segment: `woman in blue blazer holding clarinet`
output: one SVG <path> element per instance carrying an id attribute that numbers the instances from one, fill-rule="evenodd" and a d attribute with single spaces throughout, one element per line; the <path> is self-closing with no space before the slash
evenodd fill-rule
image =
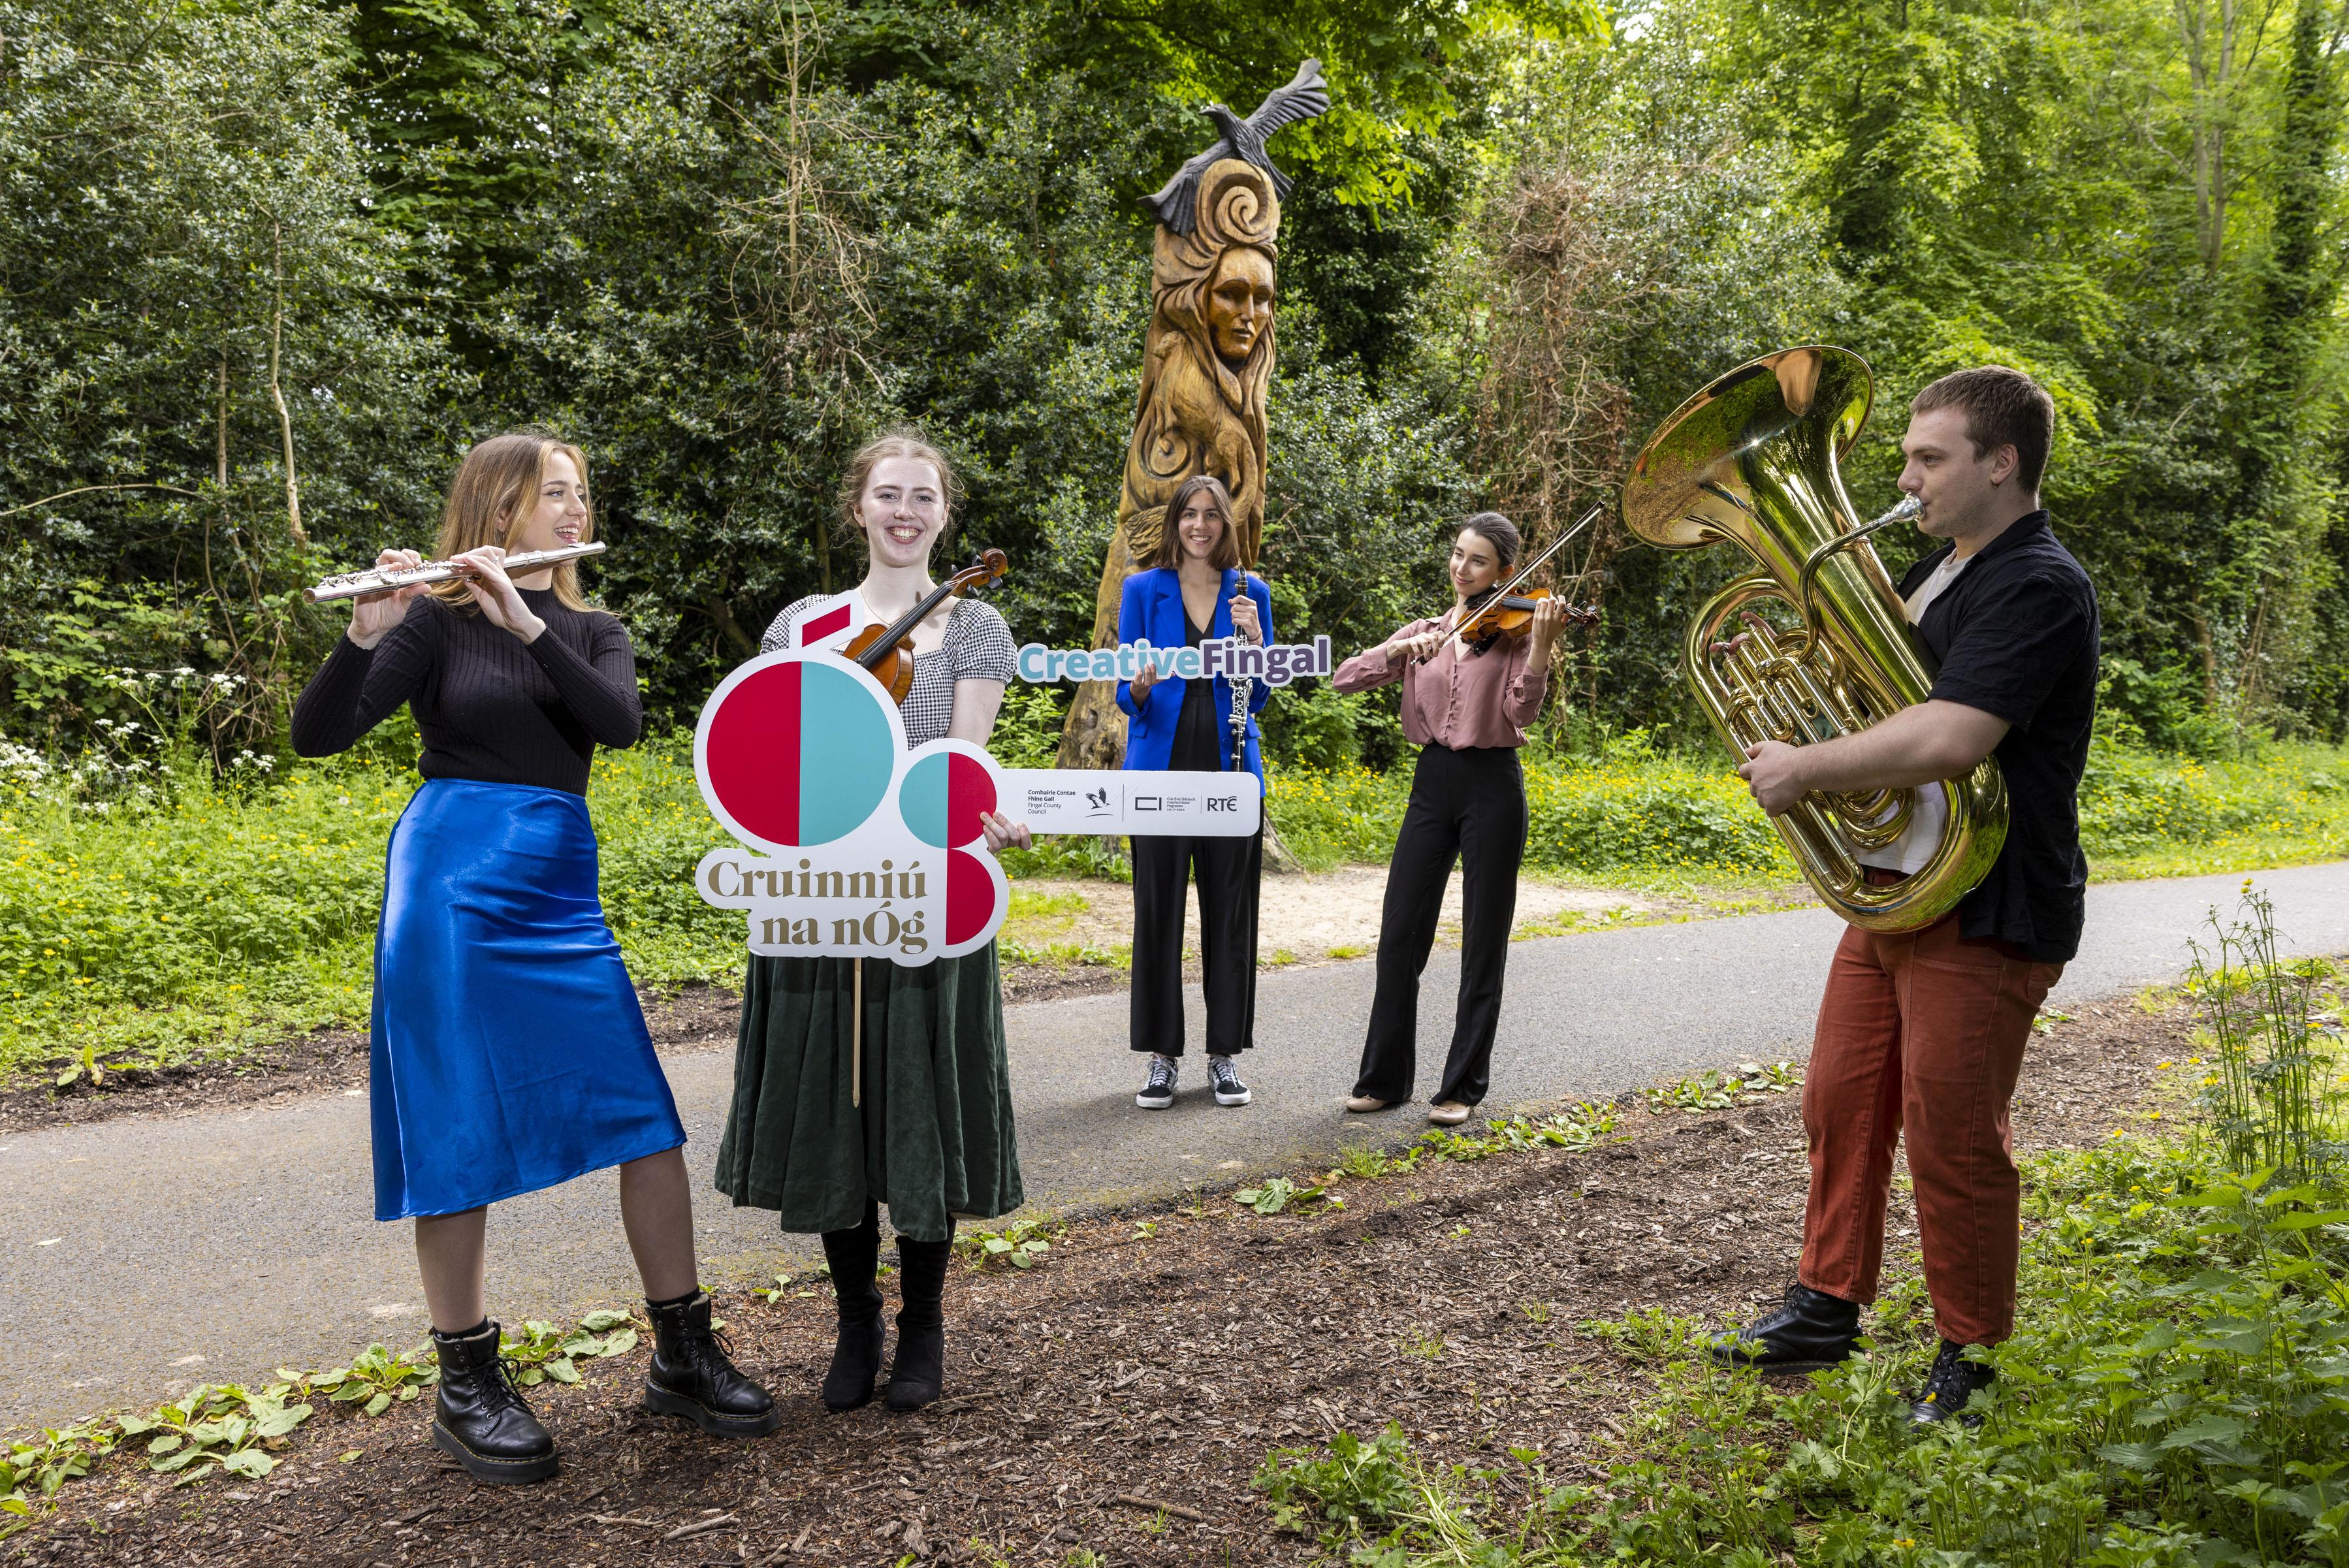
<path id="1" fill-rule="evenodd" d="M 1138 1106 L 1163 1110 L 1174 1103 L 1185 1028 L 1181 987 L 1185 889 L 1195 872 L 1199 896 L 1209 1075 L 1217 1105 L 1237 1107 L 1252 1099 L 1231 1058 L 1252 1045 L 1262 831 L 1247 837 L 1135 836 L 1131 840 L 1134 904 L 1131 1046 L 1151 1057 Z M 1166 509 L 1160 545 L 1148 566 L 1123 582 L 1118 640 L 1169 649 L 1231 637 L 1263 645 L 1272 638 L 1269 594 L 1265 581 L 1241 569 L 1229 494 L 1218 478 L 1202 474 L 1184 482 Z M 1237 703 L 1232 681 L 1224 675 L 1191 681 L 1145 667 L 1131 682 L 1119 682 L 1116 700 L 1128 717 L 1124 767 L 1143 770 L 1222 771 L 1243 768 L 1263 778 L 1256 716 L 1270 692 L 1265 681 L 1249 681 Z M 1239 732 L 1235 734 L 1234 709 L 1244 703 Z"/>

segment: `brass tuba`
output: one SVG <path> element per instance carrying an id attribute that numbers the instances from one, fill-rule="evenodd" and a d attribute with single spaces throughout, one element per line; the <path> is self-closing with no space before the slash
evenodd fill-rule
<path id="1" fill-rule="evenodd" d="M 1803 745 L 1857 731 L 1927 697 L 1932 680 L 1930 657 L 1913 637 L 1904 607 L 1867 535 L 1919 514 L 1913 497 L 1871 523 L 1857 526 L 1837 465 L 1863 431 L 1872 402 L 1872 374 L 1858 356 L 1834 347 L 1802 347 L 1766 356 L 1718 378 L 1683 403 L 1642 447 L 1621 495 L 1625 523 L 1644 543 L 1671 550 L 1733 541 L 1762 569 L 1717 592 L 1698 610 L 1686 633 L 1682 663 L 1692 689 L 1720 737 L 1739 756 L 1763 739 Z M 1878 932 L 1918 929 L 1949 912 L 1987 873 L 2006 837 L 2008 813 L 2002 774 L 1990 757 L 1963 777 L 1921 787 L 1944 791 L 1948 815 L 1928 862 L 1905 882 L 1870 885 L 1857 857 L 1898 839 L 1918 809 L 1919 789 L 1811 794 L 1773 821 L 1818 897 L 1850 924 Z"/>

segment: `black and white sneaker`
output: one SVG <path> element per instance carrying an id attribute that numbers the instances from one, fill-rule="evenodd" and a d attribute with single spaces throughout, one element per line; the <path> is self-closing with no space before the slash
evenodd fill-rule
<path id="1" fill-rule="evenodd" d="M 1148 1077 L 1144 1086 L 1135 1096 L 1135 1104 L 1141 1108 L 1162 1109 L 1170 1107 L 1174 1101 L 1177 1078 L 1177 1064 L 1173 1058 L 1161 1054 L 1154 1054 L 1151 1059 Z"/>
<path id="2" fill-rule="evenodd" d="M 1220 1106 L 1237 1106 L 1248 1105 L 1252 1099 L 1251 1092 L 1239 1077 L 1229 1056 L 1214 1055 L 1208 1058 L 1208 1066 L 1216 1100 Z"/>

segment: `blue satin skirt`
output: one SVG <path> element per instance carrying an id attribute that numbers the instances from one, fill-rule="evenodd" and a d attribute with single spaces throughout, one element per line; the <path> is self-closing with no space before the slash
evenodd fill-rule
<path id="1" fill-rule="evenodd" d="M 461 1212 L 683 1145 L 684 1130 L 598 895 L 596 841 L 584 798 L 554 789 L 442 779 L 424 783 L 391 833 L 376 955 L 371 1064 L 373 1152 L 378 1220 Z"/>

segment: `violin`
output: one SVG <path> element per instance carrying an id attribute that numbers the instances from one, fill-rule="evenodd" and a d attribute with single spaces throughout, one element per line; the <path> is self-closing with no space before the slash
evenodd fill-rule
<path id="1" fill-rule="evenodd" d="M 1592 524 L 1605 510 L 1597 506 L 1514 574 L 1485 599 L 1466 611 L 1453 630 L 1473 652 L 1482 653 L 1499 639 L 1522 640 L 1529 636 L 1537 605 L 1554 597 L 1547 588 L 1518 589 L 1535 571 Z M 1578 625 L 1593 625 L 1600 618 L 1596 606 L 1565 606 L 1566 618 Z"/>
<path id="2" fill-rule="evenodd" d="M 1549 589 L 1537 588 L 1519 594 L 1497 594 L 1467 614 L 1454 631 L 1472 650 L 1481 653 L 1498 640 L 1521 641 L 1529 636 L 1537 606 L 1554 597 Z M 1564 605 L 1563 609 L 1567 621 L 1582 626 L 1597 624 L 1601 615 L 1596 606 Z"/>
<path id="3" fill-rule="evenodd" d="M 900 706 L 905 701 L 911 689 L 916 655 L 903 644 L 940 603 L 990 586 L 1008 575 L 1008 559 L 1001 550 L 990 549 L 981 552 L 971 566 L 949 576 L 922 598 L 909 612 L 890 625 L 870 624 L 851 639 L 845 655 L 873 674 Z"/>

